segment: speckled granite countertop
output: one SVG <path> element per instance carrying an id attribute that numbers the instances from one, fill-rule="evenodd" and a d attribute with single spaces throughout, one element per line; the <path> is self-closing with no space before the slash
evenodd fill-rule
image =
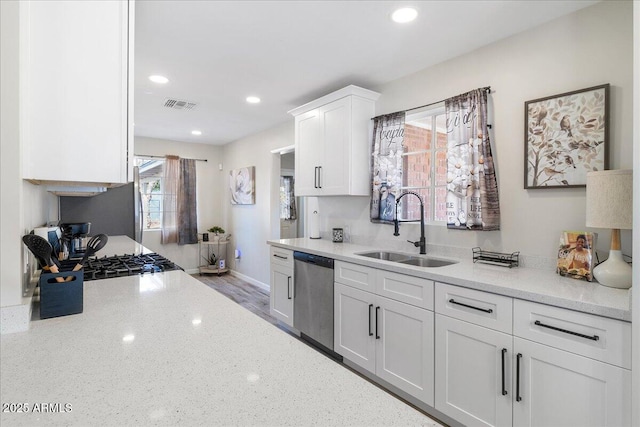
<path id="1" fill-rule="evenodd" d="M 1 412 L 0 423 L 4 426 L 65 425 L 102 426 L 182 425 L 186 426 L 271 425 L 373 426 L 414 425 L 439 426 L 434 421 L 271 324 L 228 299 L 182 271 L 92 281 L 84 283 L 84 312 L 79 314 L 32 322 L 30 331 L 1 335 L 0 340 L 0 397 L 4 409 L 23 412 Z M 123 251 L 114 238 L 108 254 Z M 122 241 L 131 254 L 131 242 Z"/>
<path id="2" fill-rule="evenodd" d="M 306 252 L 339 260 L 430 279 L 435 281 L 452 284 L 522 299 L 631 322 L 631 290 L 623 290 L 605 287 L 597 283 L 577 280 L 560 276 L 552 271 L 521 267 L 510 268 L 473 262 L 470 255 L 468 259 L 457 259 L 449 257 L 441 257 L 434 253 L 426 255 L 431 257 L 455 260 L 460 262 L 447 266 L 432 268 L 418 267 L 356 255 L 357 253 L 384 250 L 384 248 L 364 246 L 346 243 L 337 243 L 324 239 L 315 240 L 306 238 L 271 240 L 266 243 L 274 246 Z M 417 251 L 409 255 L 417 256 Z"/>

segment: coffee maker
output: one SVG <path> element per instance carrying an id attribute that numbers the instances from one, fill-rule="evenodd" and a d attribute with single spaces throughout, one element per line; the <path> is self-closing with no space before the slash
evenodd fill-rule
<path id="1" fill-rule="evenodd" d="M 70 259 L 82 258 L 86 250 L 86 245 L 88 240 L 88 236 L 90 232 L 91 225 L 90 221 L 85 223 L 67 223 L 61 224 L 62 233 L 61 246 L 67 245 Z"/>

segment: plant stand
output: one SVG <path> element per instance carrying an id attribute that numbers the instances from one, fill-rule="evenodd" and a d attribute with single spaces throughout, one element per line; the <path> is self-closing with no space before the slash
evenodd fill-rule
<path id="1" fill-rule="evenodd" d="M 200 274 L 220 274 L 225 273 L 229 270 L 226 264 L 227 256 L 227 249 L 229 240 L 221 240 L 218 236 L 212 240 L 208 241 L 199 241 L 199 260 L 200 264 L 199 269 Z M 215 253 L 218 259 L 215 266 L 208 263 L 212 253 Z M 225 264 L 223 268 L 220 268 L 220 260 L 224 260 Z"/>

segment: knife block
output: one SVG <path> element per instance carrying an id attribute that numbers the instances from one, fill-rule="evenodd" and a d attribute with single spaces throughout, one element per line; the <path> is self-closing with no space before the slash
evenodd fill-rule
<path id="1" fill-rule="evenodd" d="M 42 273 L 39 280 L 40 294 L 40 318 L 43 319 L 82 313 L 83 311 L 83 283 L 84 275 L 82 269 L 78 271 L 62 271 L 58 273 Z M 72 280 L 68 282 L 57 282 L 55 277 L 72 277 Z"/>

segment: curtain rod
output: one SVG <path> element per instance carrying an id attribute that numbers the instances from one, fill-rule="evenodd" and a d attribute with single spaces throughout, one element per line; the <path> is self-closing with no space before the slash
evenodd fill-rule
<path id="1" fill-rule="evenodd" d="M 134 156 L 150 158 L 160 158 L 164 159 L 166 156 L 153 155 L 135 154 L 134 155 Z M 185 159 L 190 160 L 201 161 L 206 162 L 209 160 L 205 159 L 189 159 L 185 158 Z"/>
<path id="2" fill-rule="evenodd" d="M 453 98 L 455 98 L 455 95 L 454 97 L 450 97 L 442 100 L 430 103 L 416 107 L 411 108 L 406 110 L 402 110 L 391 113 L 383 114 L 386 115 L 393 114 L 401 112 L 405 112 L 414 110 L 434 105 L 444 102 L 448 99 Z M 492 87 L 488 86 L 479 89 L 487 91 L 491 94 L 491 88 Z M 372 120 L 376 119 L 375 118 L 375 117 L 371 119 Z"/>

